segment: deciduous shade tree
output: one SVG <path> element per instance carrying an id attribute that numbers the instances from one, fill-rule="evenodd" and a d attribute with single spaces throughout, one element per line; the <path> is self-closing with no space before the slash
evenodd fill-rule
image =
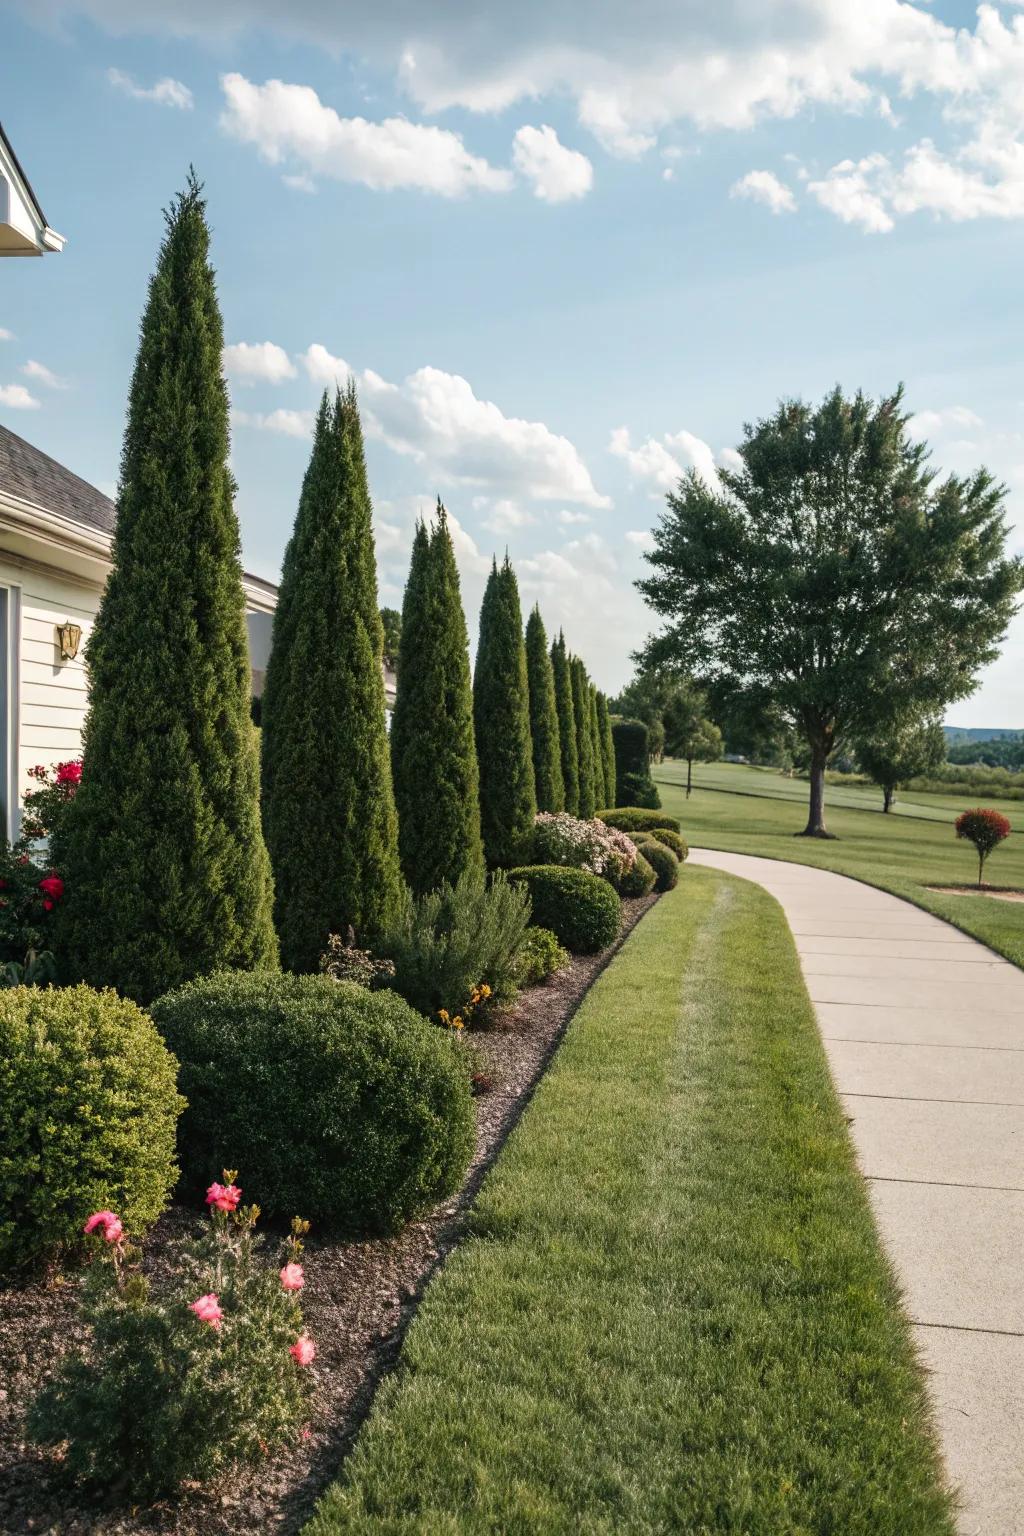
<path id="1" fill-rule="evenodd" d="M 455 884 L 464 873 L 483 873 L 478 774 L 467 636 L 457 566 L 445 511 L 439 500 L 436 521 L 431 533 L 422 522 L 417 527 L 402 612 L 397 691 L 391 730 L 391 761 L 399 823 L 399 847 L 403 874 L 415 896 L 434 890 L 445 881 Z"/>
<path id="2" fill-rule="evenodd" d="M 493 868 L 515 864 L 527 855 L 536 809 L 526 656 L 517 580 L 507 555 L 500 569 L 494 561 L 482 603 L 474 680 L 474 723 L 480 779 L 481 826 L 487 864 Z"/>
<path id="3" fill-rule="evenodd" d="M 663 716 L 666 747 L 670 754 L 687 762 L 686 797 L 690 796 L 692 788 L 692 766 L 694 761 L 703 762 L 715 761 L 722 755 L 723 747 L 721 729 L 709 718 L 707 697 L 688 680 L 677 684 L 668 697 Z"/>
<path id="4" fill-rule="evenodd" d="M 861 768 L 883 791 L 883 811 L 889 813 L 896 789 L 910 779 L 933 770 L 944 761 L 946 753 L 945 735 L 940 721 L 913 718 L 892 726 L 884 736 L 856 743 L 855 756 Z"/>
<path id="5" fill-rule="evenodd" d="M 228 464 L 228 398 L 221 365 L 223 330 L 208 253 L 209 237 L 201 188 L 193 175 L 166 215 L 166 228 L 143 317 L 121 461 L 112 567 L 88 646 L 90 694 L 80 787 L 68 808 L 56 853 L 66 886 L 58 946 L 67 979 L 111 987 L 143 1003 L 193 977 L 223 968 L 272 969 L 278 966 L 269 860 L 260 827 L 257 747 L 250 717 L 250 669 L 233 479 Z"/>
<path id="6" fill-rule="evenodd" d="M 598 715 L 605 793 L 605 804 L 603 808 L 612 808 L 616 803 L 616 776 L 615 753 L 607 695 L 599 691 L 597 697 Z"/>
<path id="7" fill-rule="evenodd" d="M 579 765 L 570 661 L 562 631 L 552 646 L 551 654 L 555 691 L 564 795 L 564 809 L 573 816 L 579 813 Z"/>
<path id="8" fill-rule="evenodd" d="M 537 806 L 540 811 L 557 812 L 566 809 L 553 664 L 539 607 L 535 606 L 526 625 L 526 650 L 530 703 L 530 721 Z"/>
<path id="9" fill-rule="evenodd" d="M 589 682 L 584 665 L 580 657 L 570 657 L 573 707 L 577 747 L 579 782 L 577 815 L 584 820 L 593 817 L 597 808 L 593 740 L 590 728 Z"/>
<path id="10" fill-rule="evenodd" d="M 359 936 L 377 934 L 395 914 L 400 892 L 396 819 L 389 764 L 382 665 L 383 631 L 378 607 L 371 513 L 356 396 L 351 383 L 345 394 L 323 395 L 293 534 L 285 554 L 262 710 L 262 818 L 275 876 L 275 916 L 285 967 L 297 973 L 315 971 L 328 934 L 354 928 Z"/>
<path id="11" fill-rule="evenodd" d="M 841 739 L 874 737 L 903 716 L 932 713 L 973 690 L 978 669 L 994 658 L 1024 582 L 1021 561 L 1006 556 L 1005 490 L 984 470 L 939 481 L 927 464 L 927 448 L 907 435 L 902 389 L 876 403 L 859 394 L 848 400 L 838 387 L 815 409 L 799 401 L 781 403 L 773 416 L 745 429 L 738 469 L 720 471 L 721 490 L 691 472 L 669 496 L 648 559 L 654 572 L 637 585 L 669 626 L 645 648 L 646 663 L 680 665 L 768 695 L 806 741 L 810 755 L 810 804 L 805 836 L 825 836 L 824 787 L 826 764 Z"/>

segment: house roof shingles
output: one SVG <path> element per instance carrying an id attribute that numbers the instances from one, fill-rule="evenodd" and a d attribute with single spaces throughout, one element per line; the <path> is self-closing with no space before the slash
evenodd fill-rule
<path id="1" fill-rule="evenodd" d="M 111 535 L 115 524 L 115 504 L 106 495 L 0 424 L 0 490 L 34 505 Z"/>

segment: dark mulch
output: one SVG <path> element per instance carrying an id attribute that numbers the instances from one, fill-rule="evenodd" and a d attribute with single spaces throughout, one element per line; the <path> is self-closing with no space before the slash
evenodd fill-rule
<path id="1" fill-rule="evenodd" d="M 586 991 L 655 897 L 625 901 L 623 928 L 617 944 L 595 957 L 580 957 L 545 985 L 528 990 L 490 1029 L 472 1032 L 471 1045 L 490 1084 L 477 1098 L 477 1149 L 465 1184 L 456 1198 L 393 1238 L 353 1242 L 318 1241 L 314 1232 L 307 1243 L 304 1319 L 319 1351 L 313 1367 L 309 1438 L 258 1468 L 245 1468 L 211 1488 L 190 1490 L 173 1503 L 134 1512 L 98 1510 L 60 1480 L 49 1460 L 23 1439 L 24 1408 L 64 1351 L 81 1337 L 75 1278 L 54 1277 L 23 1288 L 0 1291 L 0 1534 L 45 1533 L 49 1536 L 115 1536 L 153 1532 L 208 1536 L 255 1532 L 293 1533 L 301 1529 L 321 1492 L 334 1477 L 367 1412 L 380 1379 L 396 1361 L 405 1332 L 427 1283 L 463 1235 L 467 1213 L 483 1178 L 521 1114 Z M 147 1267 L 157 1276 L 168 1267 L 176 1244 L 196 1226 L 196 1210 L 173 1205 L 146 1240 Z"/>

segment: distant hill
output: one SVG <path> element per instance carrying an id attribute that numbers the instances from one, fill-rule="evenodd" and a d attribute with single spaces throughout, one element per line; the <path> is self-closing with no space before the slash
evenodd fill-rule
<path id="1" fill-rule="evenodd" d="M 945 725 L 943 729 L 948 744 L 1006 739 L 1013 739 L 1021 735 L 1021 730 L 994 728 L 967 728 Z"/>

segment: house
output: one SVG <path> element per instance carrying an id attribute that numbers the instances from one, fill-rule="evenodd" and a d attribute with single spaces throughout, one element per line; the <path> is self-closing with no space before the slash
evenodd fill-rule
<path id="1" fill-rule="evenodd" d="M 84 649 L 110 567 L 115 508 L 109 497 L 6 428 L 0 425 L 0 831 L 16 836 L 21 794 L 29 785 L 27 770 L 37 764 L 53 764 L 79 755 L 87 698 Z M 244 579 L 254 695 L 261 695 L 278 588 L 248 573 Z"/>
<path id="2" fill-rule="evenodd" d="M 0 256 L 41 256 L 48 253 L 60 253 L 66 239 L 49 226 L 30 183 L 21 166 L 10 142 L 0 123 Z"/>

